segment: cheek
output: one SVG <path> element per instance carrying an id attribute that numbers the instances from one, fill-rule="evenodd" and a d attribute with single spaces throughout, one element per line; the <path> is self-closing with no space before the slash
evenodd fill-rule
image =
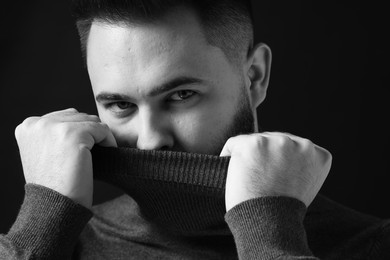
<path id="1" fill-rule="evenodd" d="M 174 130 L 176 139 L 186 150 L 198 152 L 203 152 L 211 149 L 225 132 L 231 120 L 228 111 L 218 111 L 215 106 L 210 108 L 206 108 L 200 111 L 193 112 L 174 120 Z"/>

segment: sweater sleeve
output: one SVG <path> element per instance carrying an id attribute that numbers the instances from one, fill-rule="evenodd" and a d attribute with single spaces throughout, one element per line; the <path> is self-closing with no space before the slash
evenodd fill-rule
<path id="1" fill-rule="evenodd" d="M 318 259 L 312 255 L 308 246 L 305 229 L 304 230 L 303 221 L 306 211 L 306 206 L 300 201 L 296 199 L 287 197 L 264 197 L 253 199 L 240 203 L 226 213 L 225 218 L 234 237 L 238 254 L 240 260 L 253 259 Z"/>
<path id="2" fill-rule="evenodd" d="M 9 260 L 16 259 L 70 259 L 74 247 L 81 232 L 86 224 L 92 216 L 92 212 L 86 208 L 74 202 L 70 199 L 53 190 L 39 185 L 31 184 L 25 184 L 25 198 L 15 222 L 8 233 L 4 235 L 0 235 L 0 259 L 5 259 Z"/>

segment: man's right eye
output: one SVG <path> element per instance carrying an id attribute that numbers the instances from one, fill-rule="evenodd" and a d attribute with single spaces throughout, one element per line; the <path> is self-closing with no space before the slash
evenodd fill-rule
<path id="1" fill-rule="evenodd" d="M 118 109 L 125 110 L 131 107 L 131 103 L 122 101 L 120 102 L 116 102 L 112 104 L 112 105 L 117 107 Z"/>
<path id="2" fill-rule="evenodd" d="M 120 101 L 116 102 L 108 103 L 106 106 L 107 109 L 117 114 L 122 115 L 125 113 L 129 113 L 134 107 L 134 104 L 133 104 L 129 102 L 123 101 Z"/>

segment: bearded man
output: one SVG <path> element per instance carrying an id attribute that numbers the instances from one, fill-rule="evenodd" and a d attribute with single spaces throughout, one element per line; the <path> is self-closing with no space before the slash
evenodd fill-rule
<path id="1" fill-rule="evenodd" d="M 25 199 L 17 219 L 9 233 L 0 237 L 0 256 L 5 259 L 278 259 L 351 259 L 384 258 L 389 244 L 388 226 L 387 222 L 355 212 L 317 195 L 330 170 L 332 157 L 328 151 L 306 139 L 287 133 L 258 131 L 257 109 L 265 99 L 270 77 L 271 50 L 265 43 L 253 43 L 253 24 L 248 3 L 237 0 L 195 1 L 122 0 L 76 0 L 72 5 L 99 115 L 90 115 L 71 109 L 53 112 L 40 117 L 30 117 L 17 127 L 15 133 L 20 151 L 26 183 Z M 109 182 L 123 189 L 124 195 L 100 205 L 93 205 L 93 178 Z"/>

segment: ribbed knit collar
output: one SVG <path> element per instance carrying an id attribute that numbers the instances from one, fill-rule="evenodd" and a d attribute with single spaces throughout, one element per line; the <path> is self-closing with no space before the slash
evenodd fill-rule
<path id="1" fill-rule="evenodd" d="M 181 152 L 146 150 L 142 150 L 131 148 L 108 148 L 96 147 L 92 150 L 93 158 L 94 178 L 117 186 L 134 199 L 138 204 L 144 217 L 149 221 L 169 230 L 189 235 L 194 235 L 226 229 L 224 217 L 226 211 L 224 198 L 226 177 L 229 161 L 229 157 L 225 157 Z"/>

